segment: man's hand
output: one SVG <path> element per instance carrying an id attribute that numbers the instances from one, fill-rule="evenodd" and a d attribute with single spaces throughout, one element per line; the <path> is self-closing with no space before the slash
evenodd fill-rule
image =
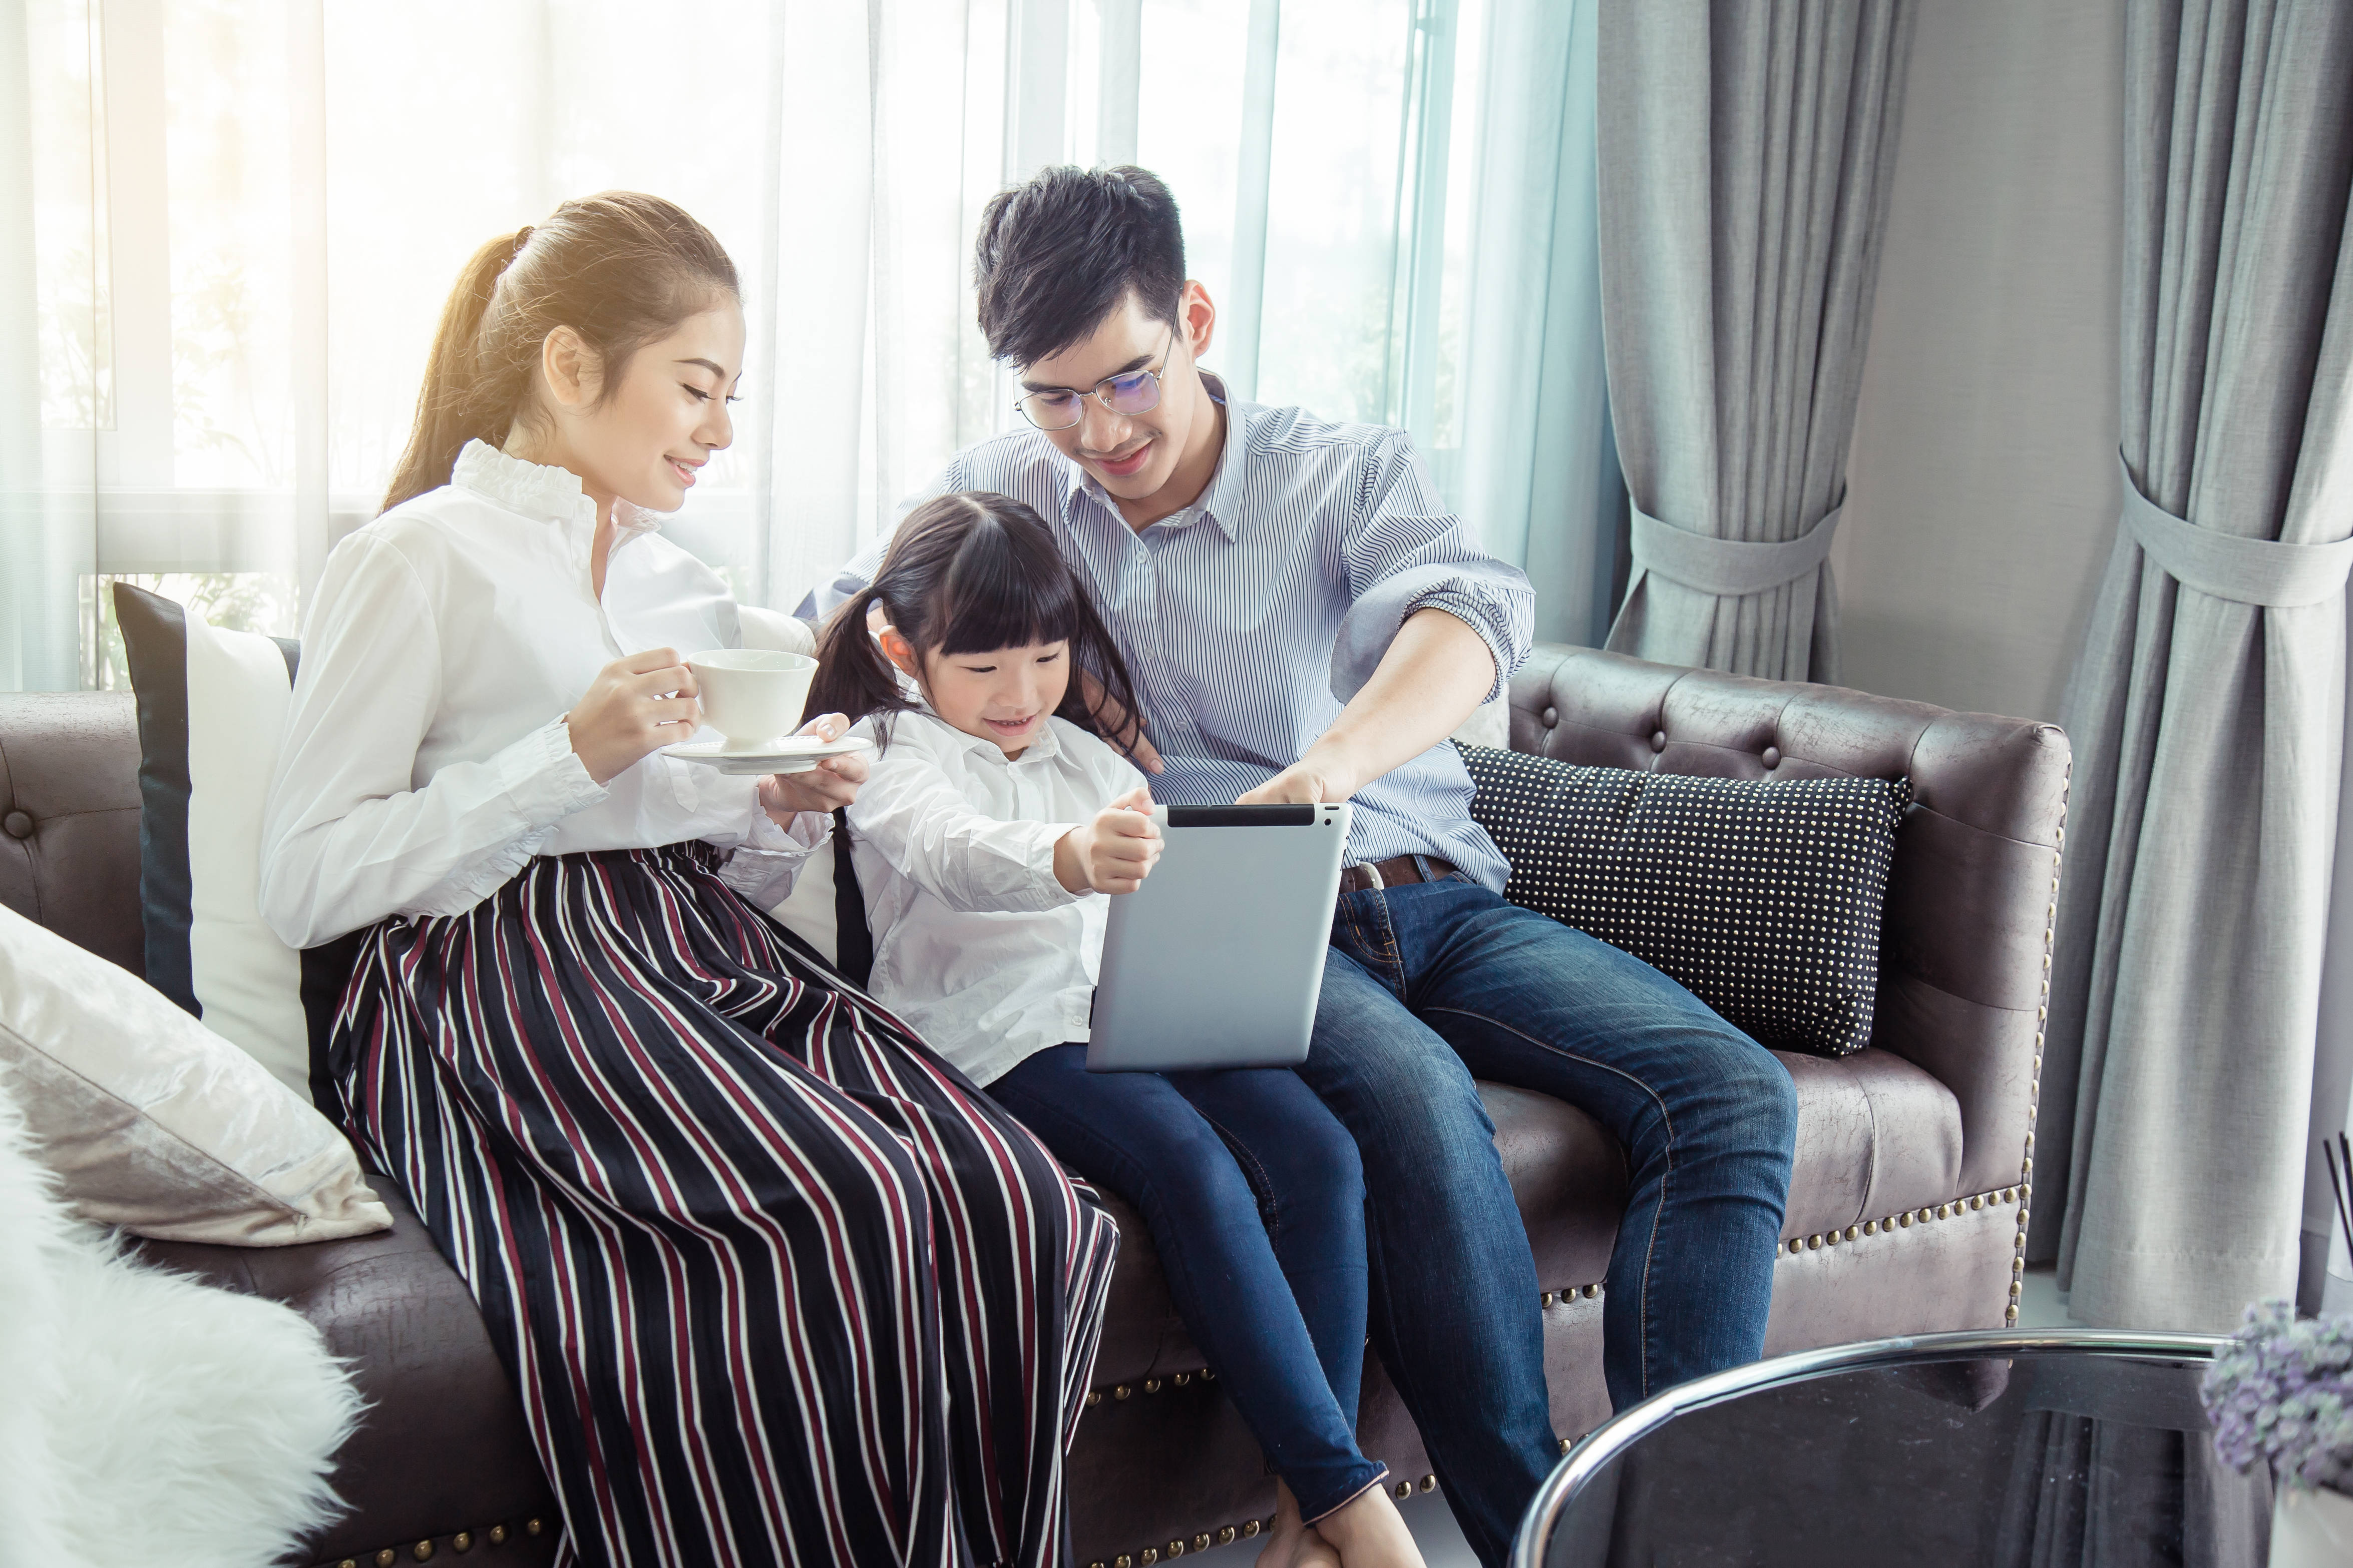
<path id="1" fill-rule="evenodd" d="M 1239 796 L 1237 804 L 1312 804 L 1345 802 L 1361 784 L 1356 769 L 1335 752 L 1327 752 L 1320 742 L 1298 763 L 1278 773 L 1261 785 Z"/>
<path id="2" fill-rule="evenodd" d="M 1483 700 L 1496 676 L 1495 659 L 1471 626 L 1443 608 L 1427 605 L 1408 616 L 1373 675 L 1300 761 L 1240 797 L 1239 804 L 1311 804 L 1344 801 L 1393 769 L 1441 742 Z"/>
<path id="3" fill-rule="evenodd" d="M 781 826 L 790 827 L 794 816 L 804 812 L 828 814 L 854 801 L 860 784 L 870 775 L 867 757 L 854 753 L 822 759 L 814 768 L 796 773 L 767 775 L 761 780 L 757 795 L 762 808 Z M 820 735 L 828 742 L 840 738 L 849 726 L 843 714 L 832 713 L 813 720 L 797 733 Z"/>
<path id="4" fill-rule="evenodd" d="M 1091 890 L 1112 894 L 1131 892 L 1138 889 L 1159 858 L 1164 845 L 1161 831 L 1150 814 L 1154 805 L 1147 790 L 1140 785 L 1098 814 L 1093 820 L 1063 835 L 1054 847 L 1054 870 L 1062 888 L 1075 894 Z"/>

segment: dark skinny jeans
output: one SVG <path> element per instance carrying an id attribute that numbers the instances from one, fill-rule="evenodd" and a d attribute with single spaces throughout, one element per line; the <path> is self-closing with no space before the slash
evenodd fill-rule
<path id="1" fill-rule="evenodd" d="M 1080 1044 L 1040 1050 L 988 1086 L 990 1093 L 1082 1177 L 1124 1198 L 1144 1214 L 1176 1304 L 1197 1344 L 1311 1523 L 1387 1478 L 1385 1468 L 1365 1458 L 1354 1441 L 1368 1310 L 1364 1181 L 1356 1140 L 1295 1072 L 1282 1068 L 1175 1073 L 1088 1073 Z"/>

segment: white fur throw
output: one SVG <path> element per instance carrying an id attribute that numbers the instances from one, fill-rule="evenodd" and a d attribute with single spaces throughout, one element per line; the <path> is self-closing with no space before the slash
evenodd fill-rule
<path id="1" fill-rule="evenodd" d="M 356 1420 L 361 1401 L 311 1324 L 282 1304 L 215 1289 L 132 1260 L 112 1235 L 78 1221 L 58 1198 L 16 1108 L 12 1076 L 0 1071 L 0 1567 L 265 1568 L 343 1511 L 327 1481 L 333 1457 Z"/>

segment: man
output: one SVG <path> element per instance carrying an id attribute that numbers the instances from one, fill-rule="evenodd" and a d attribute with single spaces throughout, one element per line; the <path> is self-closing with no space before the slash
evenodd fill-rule
<path id="1" fill-rule="evenodd" d="M 1355 800 L 1355 827 L 1305 1077 L 1356 1136 L 1368 1184 L 1372 1338 L 1421 1432 L 1463 1532 L 1485 1563 L 1502 1562 L 1522 1510 L 1557 1456 L 1544 1379 L 1538 1279 L 1472 1077 L 1552 1093 L 1595 1115 L 1627 1149 L 1630 1195 L 1605 1284 L 1605 1378 L 1620 1408 L 1676 1383 L 1760 1355 L 1794 1141 L 1795 1095 L 1785 1068 L 1672 980 L 1632 957 L 1501 899 L 1507 863 L 1468 811 L 1474 789 L 1447 736 L 1518 666 L 1531 637 L 1533 592 L 1522 574 L 1477 552 L 1436 492 L 1404 433 L 1231 401 L 1198 363 L 1212 342 L 1216 310 L 1202 286 L 1186 279 L 1177 209 L 1163 184 L 1141 169 L 1051 169 L 988 205 L 976 246 L 979 319 L 992 352 L 1018 374 L 1028 429 L 979 444 L 953 458 L 937 489 L 1000 490 L 1038 510 L 1088 581 L 1136 677 L 1159 769 L 1153 795 L 1169 804 Z M 830 608 L 868 580 L 881 549 L 854 562 L 803 610 Z"/>

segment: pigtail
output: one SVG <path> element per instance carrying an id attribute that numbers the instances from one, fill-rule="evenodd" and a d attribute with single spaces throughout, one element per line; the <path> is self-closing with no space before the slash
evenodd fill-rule
<path id="1" fill-rule="evenodd" d="M 1145 733 L 1145 716 L 1128 665 L 1074 569 L 1063 564 L 1071 576 L 1073 626 L 1069 636 L 1073 664 L 1092 676 L 1101 690 L 1106 708 L 1100 713 L 1088 703 L 1078 680 L 1072 680 L 1056 714 L 1106 741 L 1124 754 L 1132 753 L 1134 741 Z"/>
<path id="2" fill-rule="evenodd" d="M 803 723 L 822 714 L 840 712 L 853 723 L 863 718 L 905 710 L 912 707 L 901 686 L 899 673 L 882 651 L 868 624 L 871 606 L 882 601 L 878 587 L 869 584 L 836 608 L 820 631 L 816 654 L 819 666 L 804 709 Z M 887 722 L 878 722 L 878 742 L 887 746 Z"/>

